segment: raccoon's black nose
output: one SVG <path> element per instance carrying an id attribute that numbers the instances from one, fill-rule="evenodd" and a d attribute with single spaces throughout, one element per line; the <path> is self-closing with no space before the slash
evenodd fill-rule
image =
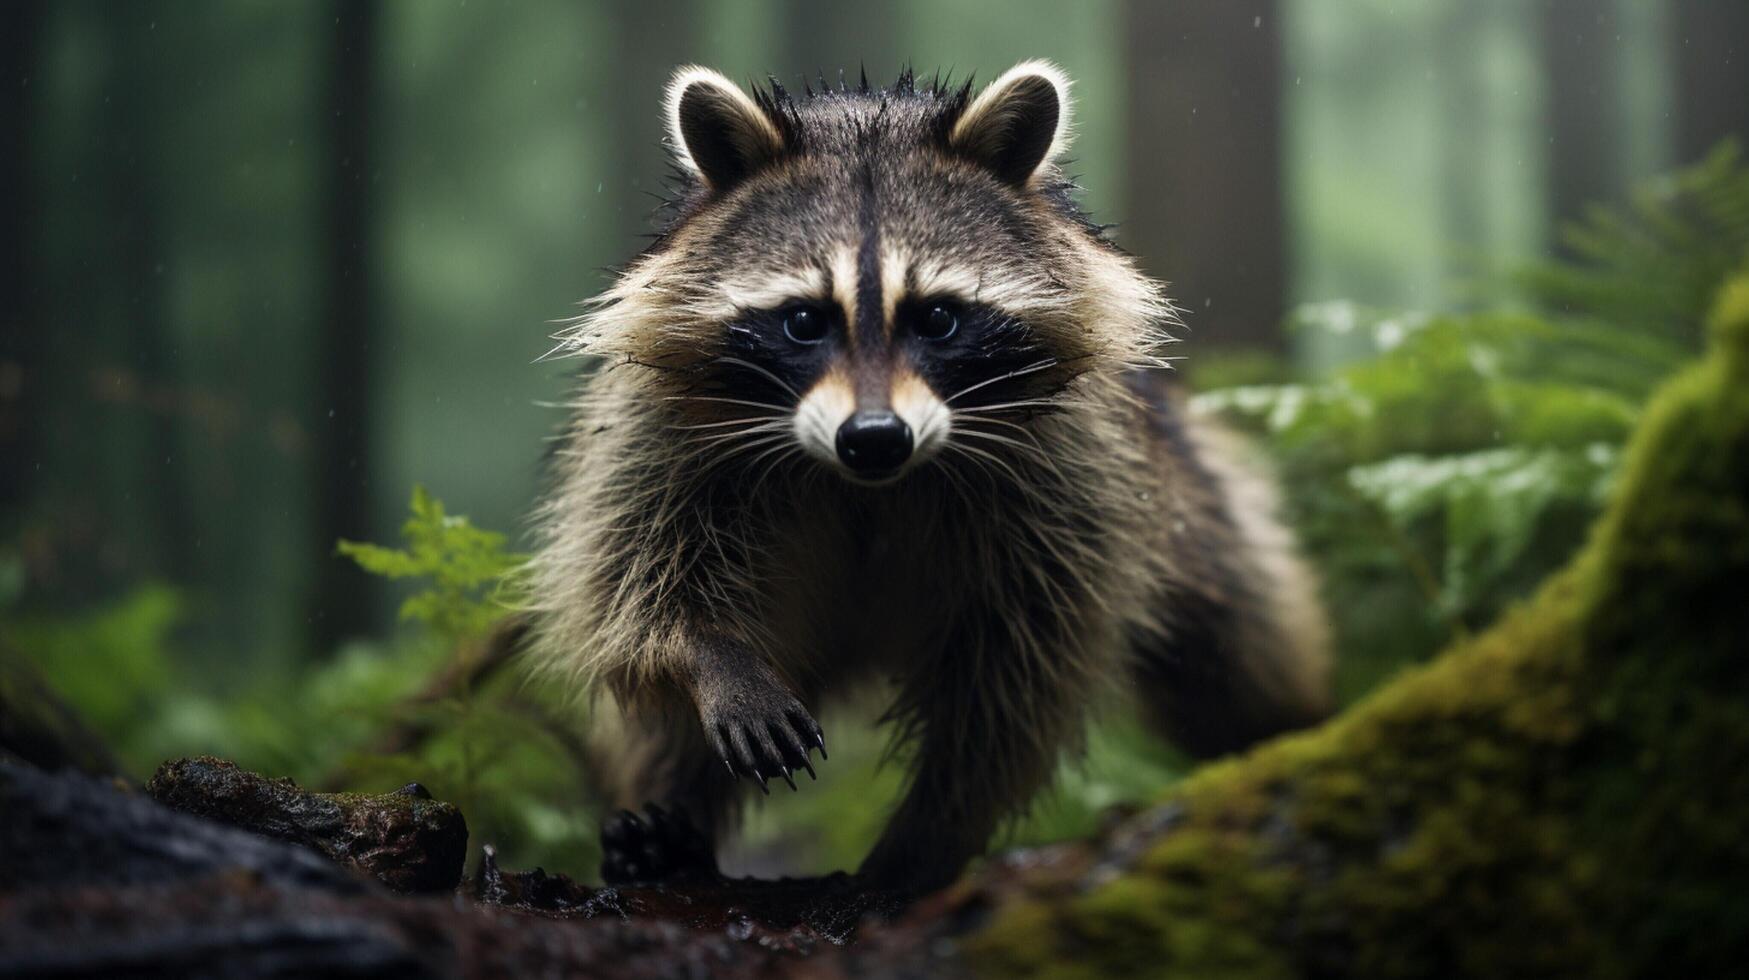
<path id="1" fill-rule="evenodd" d="M 885 475 L 899 468 L 910 456 L 913 446 L 913 435 L 909 426 L 891 410 L 858 411 L 840 426 L 836 436 L 836 451 L 841 461 L 858 475 L 871 476 Z"/>

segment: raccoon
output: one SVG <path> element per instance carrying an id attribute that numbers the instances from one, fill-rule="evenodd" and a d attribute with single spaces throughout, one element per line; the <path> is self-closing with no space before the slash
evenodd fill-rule
<path id="1" fill-rule="evenodd" d="M 558 337 L 557 353 L 593 358 L 554 456 L 554 485 L 537 512 L 538 546 L 532 566 L 540 663 L 615 703 L 595 741 L 623 806 L 657 803 L 646 819 L 625 812 L 603 831 L 609 881 L 713 871 L 712 844 L 731 829 L 742 786 L 793 779 L 827 757 L 820 708 L 863 684 L 892 682 L 888 721 L 910 769 L 903 797 L 859 870 L 873 886 L 918 892 L 950 882 L 1078 747 L 1088 711 L 1114 690 L 1128 693 L 1160 733 L 1194 754 L 1217 756 L 1328 713 L 1326 630 L 1311 579 L 1274 516 L 1273 492 L 1224 432 L 1188 412 L 1165 355 L 1176 309 L 1079 208 L 1058 162 L 1070 138 L 1069 80 L 1055 65 L 1020 63 L 980 90 L 902 75 L 894 85 L 743 89 L 704 67 L 679 69 L 663 103 L 680 183 L 665 229 Z"/>

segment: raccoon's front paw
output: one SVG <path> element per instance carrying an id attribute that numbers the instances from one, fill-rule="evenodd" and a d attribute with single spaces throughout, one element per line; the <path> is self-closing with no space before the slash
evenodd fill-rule
<path id="1" fill-rule="evenodd" d="M 645 817 L 623 810 L 604 821 L 600 835 L 602 851 L 601 872 L 604 883 L 619 885 L 715 877 L 719 875 L 712 842 L 694 826 L 683 810 L 677 809 L 671 813 L 652 803 L 647 805 Z"/>
<path id="2" fill-rule="evenodd" d="M 815 779 L 809 753 L 816 748 L 827 758 L 822 729 L 798 699 L 779 689 L 754 695 L 726 698 L 701 707 L 701 722 L 714 750 L 736 776 L 752 776 L 768 794 L 767 778 L 781 776 L 793 791 L 797 788 L 791 774 L 804 770 Z"/>

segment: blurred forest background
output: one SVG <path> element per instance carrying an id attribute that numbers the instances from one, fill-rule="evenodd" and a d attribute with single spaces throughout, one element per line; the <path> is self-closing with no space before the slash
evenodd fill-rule
<path id="1" fill-rule="evenodd" d="M 1484 623 L 1568 555 L 1607 489 L 1615 451 L 1655 382 L 1697 348 L 1699 316 L 1719 279 L 1749 258 L 1749 181 L 1731 142 L 1749 135 L 1749 4 L 1708 0 L 1187 0 L 937 0 L 844 4 L 824 0 L 242 3 L 12 0 L 0 13 L 5 70 L 0 255 L 0 658 L 39 671 L 105 734 L 135 776 L 167 756 L 207 750 L 318 785 L 375 787 L 413 777 L 465 808 L 477 834 L 517 861 L 590 871 L 595 817 L 570 715 L 555 696 L 468 660 L 485 622 L 513 603 L 515 554 L 574 365 L 536 364 L 551 329 L 642 245 L 664 170 L 657 99 L 674 65 L 698 61 L 747 81 L 938 68 L 987 80 L 1021 58 L 1053 58 L 1077 80 L 1075 164 L 1088 206 L 1189 311 L 1183 364 L 1202 401 L 1252 429 L 1288 475 L 1291 510 L 1325 576 L 1341 634 L 1345 699 Z M 874 739 L 839 735 L 823 784 L 761 811 L 743 865 L 764 869 L 779 850 L 804 869 L 849 862 L 881 818 L 865 789 L 881 748 Z M 1117 720 L 1095 732 L 1093 756 L 1016 836 L 1027 840 L 1086 830 L 1102 806 L 1148 795 L 1184 768 Z M 406 549 L 335 549 L 341 539 Z"/>

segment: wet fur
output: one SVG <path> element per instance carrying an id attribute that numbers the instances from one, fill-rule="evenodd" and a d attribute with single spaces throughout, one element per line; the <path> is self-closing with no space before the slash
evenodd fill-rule
<path id="1" fill-rule="evenodd" d="M 1320 718 L 1327 709 L 1324 628 L 1312 585 L 1273 514 L 1273 496 L 1226 434 L 1187 413 L 1162 358 L 1172 307 L 1073 205 L 1070 184 L 1049 159 L 1017 184 L 954 148 L 953 136 L 979 104 L 968 87 L 920 86 L 906 78 L 890 89 L 835 90 L 793 98 L 773 87 L 755 103 L 784 149 L 723 188 L 687 171 L 664 234 L 560 340 L 561 352 L 594 356 L 554 461 L 554 488 L 539 511 L 540 544 L 534 566 L 542 663 L 586 690 L 608 693 L 621 711 L 602 710 L 596 743 L 616 774 L 619 802 L 677 804 L 719 838 L 732 824 L 742 782 L 700 719 L 781 716 L 790 697 L 810 720 L 826 702 L 869 683 L 898 680 L 890 715 L 911 771 L 905 795 L 862 869 L 882 883 L 921 889 L 949 881 L 1047 783 L 1061 756 L 1078 748 L 1089 707 L 1114 690 L 1134 693 L 1145 716 L 1188 751 L 1215 755 Z M 890 487 L 858 487 L 801 453 L 776 425 L 800 394 L 781 376 L 748 368 L 727 325 L 800 289 L 859 304 L 854 289 L 867 286 L 871 224 L 882 261 L 909 265 L 908 280 L 963 278 L 1011 322 L 985 368 L 1055 362 L 988 385 L 953 408 L 1032 403 L 965 414 L 949 448 Z M 841 246 L 859 259 L 824 265 L 819 257 Z M 865 288 L 862 305 L 892 301 Z"/>

